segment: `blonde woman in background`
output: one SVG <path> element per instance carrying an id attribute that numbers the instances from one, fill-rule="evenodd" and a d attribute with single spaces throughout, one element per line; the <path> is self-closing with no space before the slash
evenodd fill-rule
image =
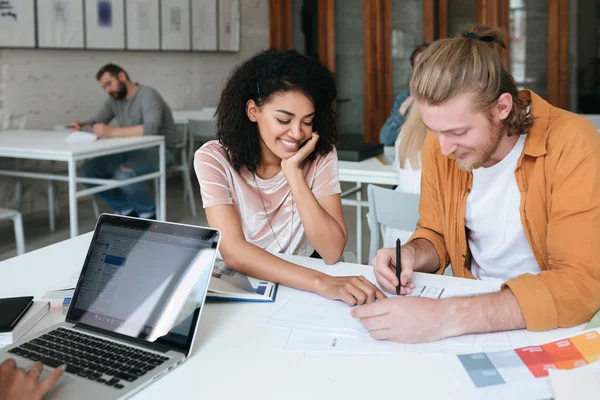
<path id="1" fill-rule="evenodd" d="M 420 193 L 421 177 L 421 151 L 428 131 L 422 121 L 417 107 L 411 107 L 408 114 L 408 117 L 401 129 L 395 144 L 396 152 L 396 159 L 394 165 L 398 173 L 398 186 L 394 189 L 399 192 L 410 193 Z M 398 238 L 405 244 L 408 240 L 414 231 L 406 231 L 388 227 L 381 225 L 381 229 L 384 248 L 393 247 Z"/>

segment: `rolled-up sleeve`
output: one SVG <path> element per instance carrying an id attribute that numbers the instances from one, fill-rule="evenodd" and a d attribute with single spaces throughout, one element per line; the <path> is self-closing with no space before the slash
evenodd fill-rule
<path id="1" fill-rule="evenodd" d="M 558 177 L 551 185 L 551 196 L 547 228 L 548 268 L 537 275 L 525 274 L 507 281 L 505 286 L 510 288 L 518 302 L 529 330 L 538 331 L 574 326 L 589 321 L 600 307 L 600 150 L 588 154 L 575 165 L 570 167 L 559 163 L 556 169 Z"/>

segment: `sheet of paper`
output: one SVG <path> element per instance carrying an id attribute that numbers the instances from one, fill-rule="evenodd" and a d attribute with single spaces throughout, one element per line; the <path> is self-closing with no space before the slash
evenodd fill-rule
<path id="1" fill-rule="evenodd" d="M 582 331 L 583 325 L 572 328 L 555 330 L 546 332 L 530 332 L 526 330 L 467 335 L 424 344 L 401 344 L 372 340 L 366 329 L 350 315 L 351 307 L 340 301 L 332 301 L 311 293 L 299 292 L 281 307 L 266 321 L 267 325 L 282 327 L 293 328 L 283 349 L 289 351 L 311 352 L 336 356 L 348 354 L 356 355 L 378 353 L 392 354 L 401 353 L 436 354 L 466 354 L 480 352 L 492 352 L 547 343 Z M 500 286 L 499 282 L 490 283 L 467 280 L 449 279 L 418 273 L 415 277 L 416 288 L 411 295 L 438 298 L 471 295 L 496 291 Z"/>
<path id="2" fill-rule="evenodd" d="M 334 301 L 323 298 L 315 294 L 306 292 L 300 292 L 275 312 L 268 321 L 269 325 L 293 328 L 297 328 L 365 337 L 369 337 L 368 332 L 359 322 L 350 315 L 351 307 L 340 301 Z M 500 286 L 498 282 L 488 283 L 443 277 L 426 274 L 416 273 L 414 278 L 415 288 L 410 296 L 430 297 L 435 299 L 491 292 L 498 290 Z"/>
<path id="3" fill-rule="evenodd" d="M 419 344 L 405 344 L 374 340 L 366 335 L 358 336 L 303 329 L 293 328 L 283 349 L 289 351 L 314 352 L 328 353 L 332 356 L 351 354 L 391 354 L 406 353 L 429 354 L 463 354 L 477 352 L 492 352 L 539 344 L 546 342 L 534 332 L 528 332 L 524 330 L 473 335 L 468 335 L 440 340 L 436 342 Z M 581 331 L 582 326 L 570 329 L 553 331 L 554 339 L 563 337 L 572 333 Z"/>
<path id="4" fill-rule="evenodd" d="M 58 298 L 71 297 L 77 284 L 81 272 L 76 272 L 64 281 L 59 282 L 51 287 L 45 294 L 43 298 L 48 299 Z"/>
<path id="5" fill-rule="evenodd" d="M 97 140 L 97 136 L 95 134 L 87 132 L 78 131 L 74 131 L 69 134 L 65 140 L 69 143 L 89 143 L 93 142 Z"/>
<path id="6" fill-rule="evenodd" d="M 277 326 L 295 328 L 300 328 L 312 330 L 349 334 L 357 336 L 368 336 L 367 330 L 362 326 L 358 320 L 353 318 L 350 314 L 351 308 L 341 301 L 335 301 L 329 300 L 315 294 L 307 292 L 300 292 L 271 316 L 268 324 Z"/>
<path id="7" fill-rule="evenodd" d="M 551 386 L 554 394 L 555 400 L 575 400 L 596 399 L 600 398 L 600 369 L 591 369 L 577 368 L 579 369 L 563 370 L 553 369 L 549 371 L 549 377 Z"/>

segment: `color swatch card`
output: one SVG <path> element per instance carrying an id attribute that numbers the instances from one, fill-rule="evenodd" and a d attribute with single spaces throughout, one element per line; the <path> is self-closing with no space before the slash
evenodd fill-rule
<path id="1" fill-rule="evenodd" d="M 459 359 L 476 388 L 510 383 L 544 377 L 548 376 L 548 369 L 572 369 L 600 361 L 600 329 L 594 329 L 563 339 L 537 346 L 529 346 L 506 351 L 478 353 L 458 355 Z"/>

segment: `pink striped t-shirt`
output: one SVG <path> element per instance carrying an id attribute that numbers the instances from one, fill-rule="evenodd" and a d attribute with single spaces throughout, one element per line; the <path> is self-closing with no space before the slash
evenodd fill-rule
<path id="1" fill-rule="evenodd" d="M 233 167 L 223 146 L 217 141 L 211 141 L 202 146 L 195 154 L 194 166 L 198 178 L 204 208 L 226 204 L 230 204 L 234 206 L 240 218 L 245 237 L 247 241 L 270 252 L 308 256 L 315 251 L 306 234 L 294 202 L 290 187 L 281 171 L 273 178 L 266 180 L 256 176 L 244 168 L 238 173 Z M 311 164 L 304 167 L 303 172 L 308 184 L 317 200 L 329 196 L 341 193 L 339 178 L 337 154 L 335 149 L 325 156 L 318 156 Z"/>

